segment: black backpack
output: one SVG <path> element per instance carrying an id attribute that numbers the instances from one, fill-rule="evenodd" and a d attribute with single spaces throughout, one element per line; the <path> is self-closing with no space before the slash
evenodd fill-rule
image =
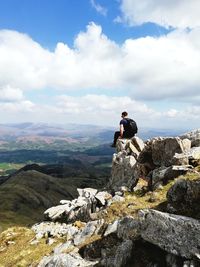
<path id="1" fill-rule="evenodd" d="M 136 134 L 138 132 L 138 128 L 136 122 L 134 120 L 127 118 L 126 119 L 128 123 L 127 127 L 127 131 L 132 134 Z"/>

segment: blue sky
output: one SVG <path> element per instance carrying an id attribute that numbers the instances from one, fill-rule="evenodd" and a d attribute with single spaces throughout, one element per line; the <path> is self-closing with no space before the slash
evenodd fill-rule
<path id="1" fill-rule="evenodd" d="M 126 0 L 0 0 L 0 106 L 6 115 L 0 118 L 0 122 L 20 122 L 24 121 L 43 122 L 73 122 L 106 125 L 117 125 L 121 111 L 128 110 L 130 116 L 136 119 L 141 127 L 178 128 L 191 128 L 199 127 L 200 80 L 198 70 L 200 63 L 200 21 L 199 17 L 200 5 L 195 0 L 187 1 L 172 0 L 166 1 Z"/>

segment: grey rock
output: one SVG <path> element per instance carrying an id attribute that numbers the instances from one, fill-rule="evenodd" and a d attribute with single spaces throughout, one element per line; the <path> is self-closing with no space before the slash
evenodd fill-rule
<path id="1" fill-rule="evenodd" d="M 174 153 L 178 153 L 180 154 L 189 151 L 189 150 L 191 147 L 191 143 L 188 139 L 187 143 L 186 140 L 182 140 L 178 137 L 170 137 L 168 138 L 161 138 L 153 139 L 151 143 L 152 149 L 152 155 L 153 163 L 158 166 L 165 166 L 167 167 L 173 164 L 173 156 L 176 154 Z"/>
<path id="2" fill-rule="evenodd" d="M 184 134 L 178 137 L 182 138 L 180 139 L 184 139 L 186 138 L 190 140 L 191 142 L 192 147 L 196 146 L 200 146 L 200 129 L 195 129 L 197 130 L 194 130 L 190 132 Z"/>
<path id="3" fill-rule="evenodd" d="M 126 145 L 129 141 L 131 139 L 118 139 L 116 145 L 116 149 L 117 153 L 125 150 Z"/>
<path id="4" fill-rule="evenodd" d="M 124 192 L 120 191 L 118 191 L 114 193 L 116 194 L 114 195 L 123 196 L 124 194 Z"/>
<path id="5" fill-rule="evenodd" d="M 67 250 L 71 249 L 73 250 L 75 248 L 73 243 L 71 239 L 70 241 L 68 241 L 64 243 L 60 244 L 54 248 L 54 254 L 59 254 L 66 253 Z"/>
<path id="6" fill-rule="evenodd" d="M 194 257 L 198 254 L 200 254 L 200 222 L 197 220 L 188 217 L 169 214 L 153 210 L 143 210 L 139 212 L 141 227 L 141 237 L 145 240 L 149 242 L 158 246 L 168 252 L 176 255 L 190 259 Z"/>
<path id="7" fill-rule="evenodd" d="M 152 184 L 153 188 L 157 188 L 158 185 L 166 183 L 170 180 L 172 180 L 179 176 L 184 174 L 188 171 L 190 171 L 193 167 L 189 165 L 179 166 L 171 165 L 173 166 L 167 167 L 164 166 L 154 169 L 152 173 Z"/>
<path id="8" fill-rule="evenodd" d="M 64 205 L 65 204 L 70 204 L 72 202 L 69 200 L 60 200 L 60 204 Z"/>
<path id="9" fill-rule="evenodd" d="M 59 205 L 48 209 L 44 212 L 45 217 L 49 220 L 56 221 L 63 221 L 67 223 L 75 222 L 76 220 L 89 221 L 90 219 L 90 214 L 95 210 L 96 202 L 95 198 L 86 189 L 86 193 L 84 190 L 82 193 L 89 196 L 88 198 L 79 196 L 77 199 L 75 199 L 68 203 L 63 205 Z"/>
<path id="10" fill-rule="evenodd" d="M 93 261 L 95 262 L 85 260 L 77 253 L 72 253 L 66 254 L 62 253 L 64 254 L 53 255 L 53 256 L 44 257 L 39 264 L 38 267 L 91 267 L 95 266 L 98 262 L 99 261 Z"/>
<path id="11" fill-rule="evenodd" d="M 200 213 L 200 208 L 199 204 L 200 198 L 200 179 L 192 181 L 183 179 L 180 179 L 176 181 L 176 183 L 168 190 L 167 195 L 167 199 L 168 203 L 167 208 L 169 212 L 174 212 L 178 214 L 184 214 L 186 215 L 193 214 L 194 217 L 199 215 Z"/>
<path id="12" fill-rule="evenodd" d="M 125 198 L 121 196 L 117 195 L 115 195 L 111 200 L 112 203 L 117 202 L 121 202 L 125 201 Z"/>
<path id="13" fill-rule="evenodd" d="M 118 220 L 115 220 L 113 223 L 109 224 L 108 225 L 106 230 L 104 234 L 104 236 L 107 236 L 113 233 L 116 233 L 117 231 L 118 224 Z"/>
<path id="14" fill-rule="evenodd" d="M 103 218 L 102 220 L 92 221 L 87 223 L 85 227 L 75 236 L 74 241 L 75 246 L 77 246 L 84 242 L 89 238 L 94 235 L 97 235 L 99 232 L 104 223 L 104 222 Z"/>
<path id="15" fill-rule="evenodd" d="M 98 192 L 95 196 L 95 198 L 99 200 L 101 204 L 101 205 L 105 206 L 108 200 L 112 198 L 112 195 L 105 191 L 101 192 Z"/>
<path id="16" fill-rule="evenodd" d="M 55 222 L 57 223 L 51 222 L 41 222 L 43 223 L 36 224 L 32 226 L 32 230 L 36 233 L 36 239 L 39 239 L 45 237 L 58 237 L 67 236 L 68 238 L 72 238 L 77 232 L 78 234 L 79 229 L 75 227 L 70 224 L 61 223 Z"/>
<path id="17" fill-rule="evenodd" d="M 102 257 L 100 262 L 101 266 L 110 267 L 122 267 L 126 266 L 127 263 L 130 258 L 131 258 L 133 246 L 133 242 L 130 240 L 124 240 L 120 245 L 116 247 L 114 245 L 113 249 L 102 249 Z"/>
<path id="18" fill-rule="evenodd" d="M 116 154 L 114 154 L 113 157 L 112 166 L 111 177 L 109 183 L 110 187 L 114 190 L 117 191 L 119 190 L 121 186 L 126 186 L 128 187 L 133 183 L 134 179 L 134 170 L 136 162 L 136 159 L 132 156 L 127 156 L 125 151 L 123 151 Z"/>
<path id="19" fill-rule="evenodd" d="M 139 238 L 140 236 L 140 231 L 141 225 L 139 220 L 129 216 L 129 217 L 127 216 L 118 221 L 117 228 L 117 234 L 118 238 L 125 240 L 128 239 L 135 240 Z"/>
<path id="20" fill-rule="evenodd" d="M 173 165 L 188 165 L 189 163 L 189 159 L 187 155 L 183 153 L 180 154 L 176 153 L 175 154 L 173 157 L 172 162 Z"/>
<path id="21" fill-rule="evenodd" d="M 87 198 L 93 198 L 96 194 L 98 190 L 93 188 L 85 188 L 83 189 L 77 188 L 77 190 L 79 194 L 80 197 Z"/>

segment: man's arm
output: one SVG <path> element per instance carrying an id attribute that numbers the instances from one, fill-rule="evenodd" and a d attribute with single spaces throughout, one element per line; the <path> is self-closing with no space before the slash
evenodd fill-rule
<path id="1" fill-rule="evenodd" d="M 120 124 L 120 138 L 123 138 L 124 127 L 123 124 Z"/>

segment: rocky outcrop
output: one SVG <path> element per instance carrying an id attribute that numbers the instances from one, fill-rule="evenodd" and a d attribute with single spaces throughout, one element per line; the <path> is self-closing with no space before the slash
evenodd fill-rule
<path id="1" fill-rule="evenodd" d="M 77 189 L 79 196 L 78 198 L 71 201 L 67 200 L 60 200 L 61 205 L 55 206 L 48 209 L 44 212 L 45 219 L 55 222 L 59 222 L 72 223 L 78 220 L 85 222 L 92 220 L 97 219 L 97 213 L 103 210 L 108 206 L 115 202 L 119 202 L 124 201 L 124 196 L 123 198 L 124 193 L 123 188 L 120 192 L 116 192 L 112 195 L 106 191 L 102 191 L 98 192 L 96 189 L 90 188 L 83 189 Z"/>
<path id="2" fill-rule="evenodd" d="M 117 142 L 117 153 L 113 154 L 112 171 L 112 176 L 109 183 L 110 187 L 116 190 L 125 185 L 131 190 L 136 185 L 139 178 L 143 178 L 149 181 L 149 186 L 153 189 L 168 182 L 168 181 L 177 177 L 189 171 L 192 171 L 193 167 L 197 166 L 200 161 L 200 147 L 191 147 L 192 145 L 199 143 L 194 141 L 198 140 L 198 134 L 194 135 L 186 134 L 185 137 L 189 136 L 190 139 L 183 137 L 185 136 L 177 137 L 168 137 L 164 138 L 160 137 L 154 138 L 143 143 L 143 141 L 137 137 L 130 139 L 119 139 Z"/>
<path id="3" fill-rule="evenodd" d="M 116 191 L 120 189 L 122 186 L 126 186 L 130 188 L 134 186 L 137 183 L 138 177 L 134 174 L 137 162 L 137 157 L 138 159 L 139 155 L 144 148 L 144 142 L 140 139 L 138 137 L 134 137 L 131 139 L 119 139 L 117 142 L 116 151 L 118 152 L 113 155 L 111 177 L 109 183 L 109 187 Z"/>

